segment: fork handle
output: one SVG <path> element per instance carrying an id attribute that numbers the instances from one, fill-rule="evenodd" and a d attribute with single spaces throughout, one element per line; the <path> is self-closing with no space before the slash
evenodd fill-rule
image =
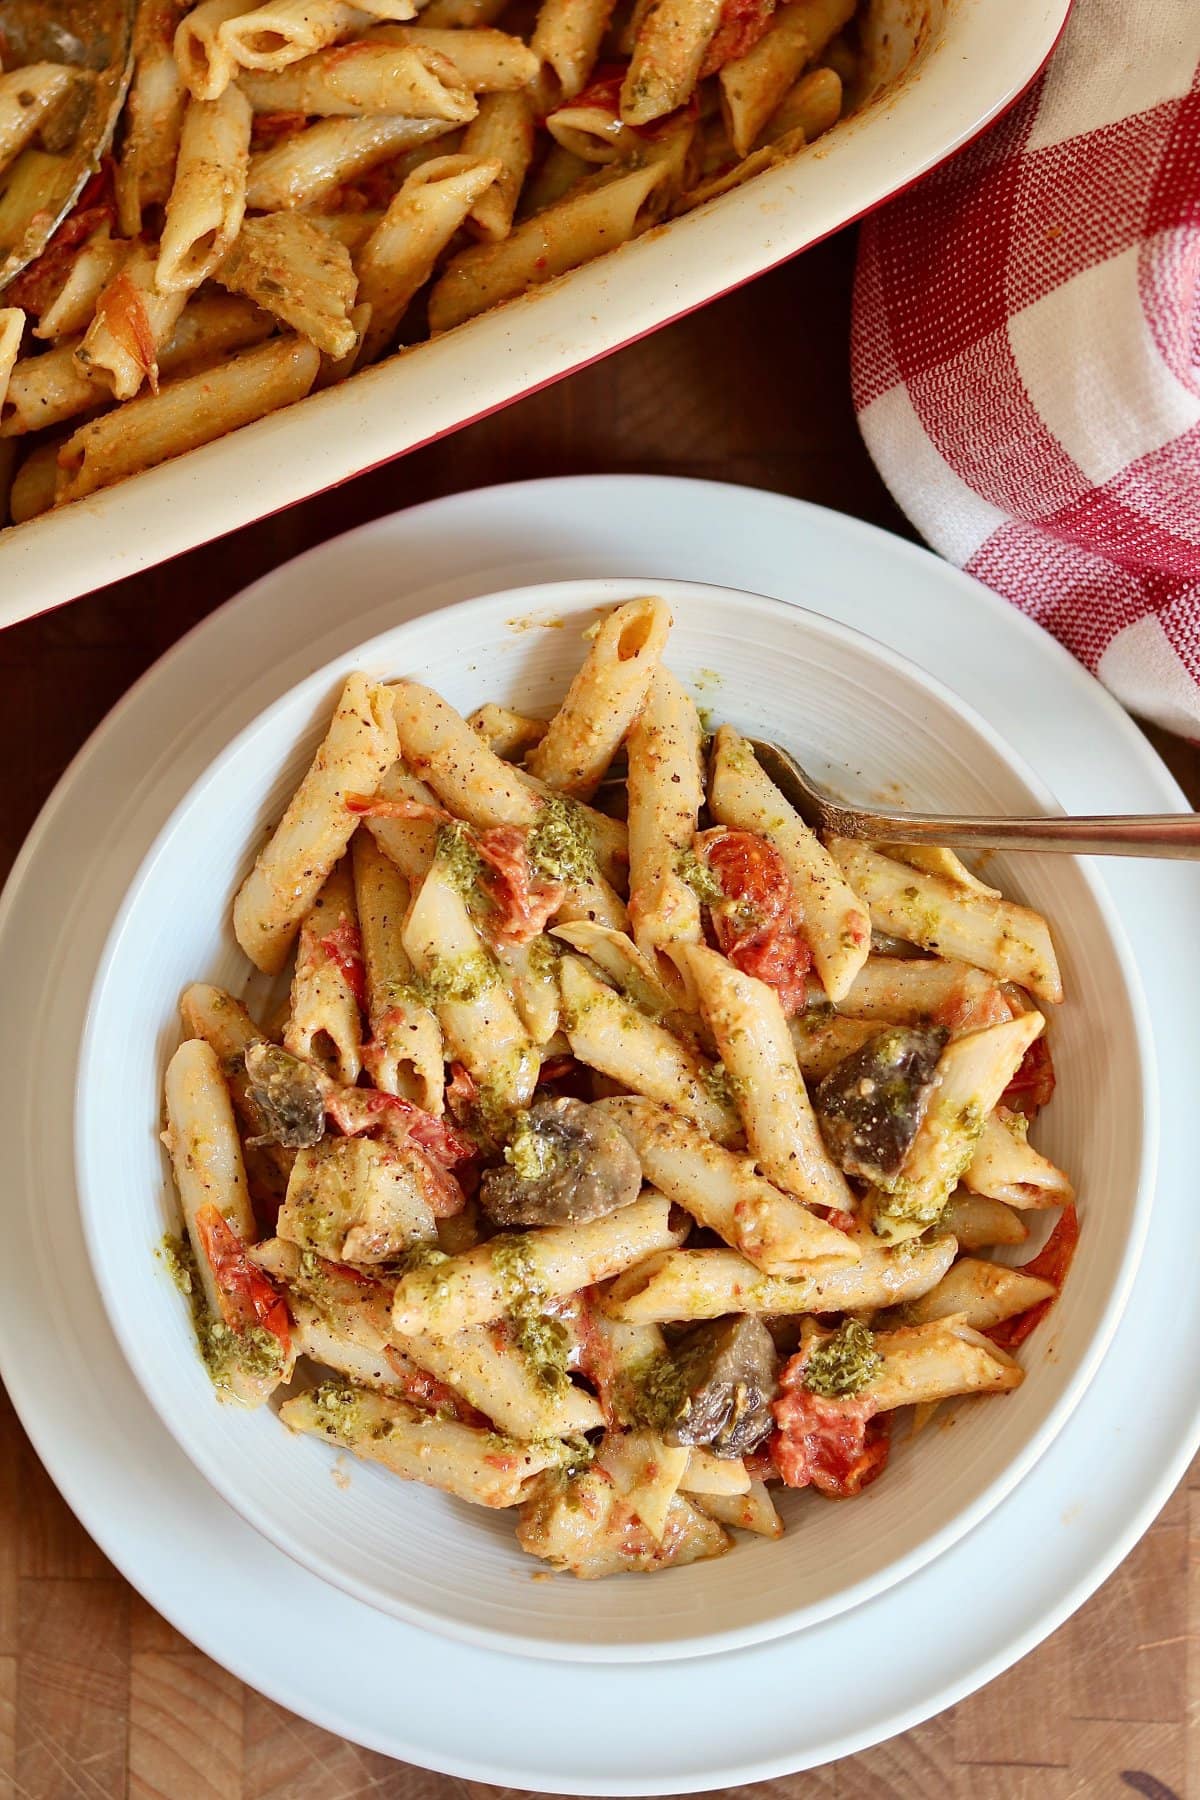
<path id="1" fill-rule="evenodd" d="M 967 818 L 918 814 L 848 814 L 833 806 L 828 809 L 828 829 L 835 835 L 849 838 L 953 848 L 1013 849 L 1093 855 L 1149 856 L 1167 859 L 1200 859 L 1200 814 L 1120 815 L 1065 818 Z"/>

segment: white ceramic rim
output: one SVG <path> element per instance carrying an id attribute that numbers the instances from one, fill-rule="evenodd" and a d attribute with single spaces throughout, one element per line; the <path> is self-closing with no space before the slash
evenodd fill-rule
<path id="1" fill-rule="evenodd" d="M 944 35 L 915 72 L 804 155 L 595 261 L 434 341 L 186 455 L 9 531 L 0 531 L 0 623 L 12 623 L 234 530 L 419 448 L 578 370 L 772 269 L 894 197 L 973 140 L 1024 93 L 1041 71 L 1065 27 L 1072 0 L 946 0 Z"/>
<path id="2" fill-rule="evenodd" d="M 774 1778 L 853 1754 L 929 1718 L 999 1675 L 1051 1633 L 1109 1576 L 1150 1525 L 1200 1445 L 1200 1405 L 1184 1384 L 1165 1387 L 1151 1409 L 1131 1369 L 1158 1341 L 1166 1312 L 1193 1361 L 1200 1360 L 1200 1316 L 1180 1302 L 1176 1257 L 1185 1245 L 1200 1255 L 1190 1156 L 1167 1140 L 1160 1206 L 1171 1247 L 1151 1246 L 1118 1339 L 1078 1413 L 1037 1472 L 970 1541 L 970 1565 L 961 1546 L 901 1590 L 907 1606 L 946 1604 L 946 1630 L 916 1635 L 902 1667 L 891 1657 L 884 1672 L 899 1684 L 883 1710 L 837 1713 L 846 1690 L 836 1690 L 816 1738 L 799 1721 L 794 1737 L 777 1734 L 780 1707 L 746 1708 L 755 1736 L 697 1763 L 690 1743 L 670 1741 L 673 1706 L 693 1707 L 712 1667 L 735 1689 L 743 1662 L 793 1702 L 797 1660 L 786 1639 L 736 1658 L 692 1665 L 687 1688 L 675 1685 L 676 1664 L 639 1669 L 636 1697 L 619 1669 L 594 1670 L 590 1700 L 637 1718 L 657 1693 L 659 1725 L 636 1769 L 579 1777 L 577 1751 L 537 1762 L 524 1730 L 515 1749 L 474 1753 L 458 1713 L 442 1728 L 436 1710 L 446 1688 L 504 1683 L 505 1661 L 420 1637 L 308 1577 L 226 1510 L 159 1426 L 107 1331 L 98 1293 L 64 1285 L 86 1277 L 86 1250 L 61 1165 L 49 1186 L 39 1180 L 38 1069 L 53 1082 L 76 1057 L 81 1005 L 103 943 L 62 895 L 78 834 L 91 816 L 88 778 L 131 783 L 143 811 L 169 776 L 147 784 L 141 747 L 146 725 L 210 686 L 231 653 L 249 663 L 271 616 L 294 630 L 303 618 L 307 645 L 261 666 L 223 710 L 263 704 L 281 666 L 290 672 L 347 640 L 343 616 L 330 628 L 327 606 L 286 591 L 277 570 L 191 633 L 129 691 L 62 776 L 21 850 L 0 903 L 0 960 L 25 1012 L 0 1016 L 18 1074 L 0 1093 L 15 1178 L 4 1191 L 27 1262 L 0 1262 L 10 1304 L 0 1307 L 0 1353 L 12 1398 L 50 1474 L 115 1566 L 201 1649 L 281 1705 L 370 1749 L 464 1778 L 565 1794 L 675 1794 Z M 348 535 L 407 554 L 415 598 L 428 608 L 468 594 L 499 561 L 512 579 L 637 566 L 744 573 L 749 564 L 782 596 L 796 592 L 795 535 L 811 534 L 820 555 L 834 552 L 861 575 L 889 555 L 910 600 L 905 637 L 929 638 L 928 654 L 988 704 L 1005 675 L 1028 700 L 1018 731 L 1078 810 L 1190 811 L 1186 798 L 1151 745 L 1113 699 L 1041 629 L 975 581 L 876 527 L 772 492 L 677 477 L 591 476 L 512 484 L 428 503 Z M 1190 1103 L 1200 1071 L 1195 1035 L 1173 1030 L 1173 1020 L 1200 1008 L 1200 957 L 1193 950 L 1198 871 L 1166 864 L 1153 886 L 1120 864 L 1109 865 L 1155 998 L 1156 1035 L 1170 1048 L 1166 1084 L 1176 1106 Z M 338 1653 L 279 1667 L 273 1641 L 231 1625 L 230 1602 L 250 1589 L 262 1607 L 305 1608 Z M 403 1667 L 406 1653 L 437 1672 L 427 1707 L 402 1735 L 368 1679 L 377 1660 Z M 148 1484 L 207 1550 L 206 1597 L 183 1573 L 177 1534 L 159 1529 L 153 1511 L 135 1533 L 128 1526 Z M 947 1576 L 969 1572 L 985 1589 L 1023 1523 L 1034 1552 L 1033 1582 L 992 1581 L 989 1605 L 963 1610 Z M 53 1304 L 79 1305 L 102 1334 L 86 1347 Z M 863 1610 L 865 1625 L 886 1637 L 896 1601 L 890 1594 Z M 111 833 L 95 833 L 96 879 L 110 886 Z M 1107 1453 L 1110 1480 L 1081 1489 L 1076 1470 Z M 360 1679 L 337 1685 L 360 1639 L 372 1649 Z M 1074 747 L 1083 735 L 1105 744 L 1104 770 Z M 43 1103 L 40 1140 L 52 1143 L 60 1121 Z M 1080 1515 L 1065 1538 L 1049 1502 Z M 379 596 L 362 594 L 363 624 L 380 616 Z M 980 640 L 989 645 L 986 671 L 966 660 Z M 319 570 L 326 544 L 291 564 Z M 1049 733 L 1044 721 L 1067 716 L 1074 733 Z M 836 1641 L 859 1614 L 821 1629 Z M 124 1403 L 114 1415 L 98 1367 Z M 58 960 L 71 978 L 62 1002 Z M 202 735 L 213 709 L 192 722 Z M 20 925 L 26 945 L 5 942 Z"/>
<path id="3" fill-rule="evenodd" d="M 706 1632 L 683 1641 L 633 1643 L 566 1641 L 462 1623 L 381 1593 L 328 1555 L 313 1554 L 279 1518 L 241 1492 L 225 1459 L 204 1452 L 159 1391 L 153 1350 L 128 1316 L 119 1270 L 110 1263 L 101 1227 L 105 1212 L 91 1175 L 87 1100 L 93 1064 L 105 1054 L 98 1025 L 110 972 L 149 870 L 167 850 L 197 798 L 287 709 L 327 694 L 350 655 L 361 668 L 387 665 L 393 676 L 423 673 L 403 660 L 403 641 L 428 615 L 419 615 L 344 652 L 291 686 L 228 743 L 173 810 L 135 874 L 107 938 L 87 1004 L 74 1103 L 75 1170 L 80 1209 L 91 1265 L 112 1328 L 135 1377 L 163 1424 L 214 1490 L 248 1523 L 298 1564 L 359 1600 L 405 1622 L 481 1648 L 540 1659 L 614 1663 L 677 1661 L 720 1654 L 800 1632 L 862 1604 L 921 1570 L 993 1511 L 1034 1466 L 1082 1398 L 1117 1328 L 1140 1262 L 1152 1207 L 1158 1158 L 1159 1098 L 1153 1034 L 1142 983 L 1121 919 L 1100 880 L 1086 861 L 1074 858 L 1103 922 L 1134 1021 L 1141 1106 L 1129 1110 L 1142 1139 L 1138 1178 L 1125 1254 L 1086 1354 L 1057 1402 L 1019 1452 L 967 1507 L 909 1551 L 827 1599 L 794 1606 L 763 1624 Z M 557 616 L 619 603 L 651 591 L 682 604 L 695 597 L 773 616 L 783 611 L 816 640 L 837 643 L 875 663 L 886 662 L 960 718 L 1027 786 L 1036 805 L 1049 814 L 1063 810 L 1050 788 L 989 722 L 947 685 L 908 657 L 855 628 L 772 597 L 708 584 L 645 578 L 600 578 L 509 588 L 437 609 L 463 626 L 463 642 L 474 642 L 470 627 L 479 616 Z M 578 1609 L 586 1617 L 586 1583 Z"/>

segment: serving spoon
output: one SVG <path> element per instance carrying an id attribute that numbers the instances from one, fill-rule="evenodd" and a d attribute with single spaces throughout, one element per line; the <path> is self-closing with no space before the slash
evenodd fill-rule
<path id="1" fill-rule="evenodd" d="M 77 199 L 111 142 L 131 76 L 135 0 L 5 0 L 0 5 L 0 64 L 11 73 L 36 62 L 52 62 L 80 69 L 82 76 L 53 122 L 53 141 L 44 150 L 25 150 L 0 176 L 0 304 L 6 284 L 41 253 Z"/>
<path id="2" fill-rule="evenodd" d="M 746 740 L 760 765 L 812 830 L 844 838 L 953 848 L 1006 849 L 1183 859 L 1200 858 L 1200 814 L 1009 817 L 978 817 L 885 811 L 846 806 L 815 784 L 792 754 L 774 743 L 751 738 Z"/>

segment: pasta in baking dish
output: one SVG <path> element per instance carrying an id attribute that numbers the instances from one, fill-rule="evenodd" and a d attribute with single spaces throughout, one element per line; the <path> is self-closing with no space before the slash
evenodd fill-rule
<path id="1" fill-rule="evenodd" d="M 253 1406 L 276 1398 L 286 1426 L 464 1500 L 515 1509 L 521 1548 L 578 1577 L 655 1570 L 723 1553 L 734 1529 L 780 1535 L 779 1485 L 853 1497 L 884 1472 L 898 1409 L 921 1425 L 942 1400 L 1009 1392 L 1024 1378 L 1014 1353 L 1058 1296 L 1078 1236 L 1072 1184 L 1028 1139 L 1055 1086 L 1042 1007 L 1062 999 L 1056 955 L 1045 921 L 987 886 L 948 851 L 818 840 L 772 784 L 734 728 L 708 729 L 686 685 L 664 665 L 671 616 L 660 598 L 621 604 L 593 627 L 582 666 L 548 722 L 490 703 L 466 719 L 421 682 L 349 675 L 320 749 L 233 902 L 235 936 L 256 971 L 289 980 L 286 1004 L 268 1027 L 221 989 L 197 983 L 181 999 L 185 1037 L 166 1069 L 166 1133 L 186 1230 L 163 1251 L 192 1304 L 199 1342 L 219 1396 Z M 1019 1268 L 980 1253 L 1027 1239 L 1027 1215 L 1055 1209 L 1058 1219 L 1039 1253 Z"/>
<path id="2" fill-rule="evenodd" d="M 0 289 L 0 523 L 20 523 L 221 436 L 348 377 L 363 366 L 553 279 L 803 150 L 854 103 L 860 60 L 853 0 L 547 0 L 422 0 L 360 0 L 138 0 L 133 70 L 115 149 L 38 259 Z M 21 209 L 89 72 L 48 63 L 8 67 L 0 8 L 0 263 L 25 217 Z"/>

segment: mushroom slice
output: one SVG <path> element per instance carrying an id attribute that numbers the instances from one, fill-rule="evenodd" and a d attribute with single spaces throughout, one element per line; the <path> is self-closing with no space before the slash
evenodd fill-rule
<path id="1" fill-rule="evenodd" d="M 520 1114 L 505 1151 L 505 1165 L 483 1174 L 479 1198 L 488 1217 L 500 1227 L 577 1224 L 603 1217 L 637 1199 L 642 1184 L 639 1158 L 615 1123 L 591 1106 L 572 1097 L 538 1101 L 528 1111 Z"/>
<path id="2" fill-rule="evenodd" d="M 261 1134 L 247 1141 L 251 1144 L 275 1143 L 294 1149 L 311 1148 L 322 1139 L 325 1128 L 325 1101 L 319 1077 L 309 1065 L 279 1046 L 260 1040 L 247 1047 L 244 1059 L 249 1085 L 248 1093 L 261 1121 Z"/>
<path id="3" fill-rule="evenodd" d="M 901 1168 L 926 1111 L 935 1080 L 938 1063 L 949 1033 L 943 1028 L 892 1026 L 882 1031 L 838 1064 L 821 1082 L 814 1099 L 820 1127 L 830 1151 L 845 1172 L 882 1186 L 891 1181 Z"/>
<path id="4" fill-rule="evenodd" d="M 739 1458 L 751 1452 L 769 1433 L 773 1426 L 770 1404 L 777 1387 L 778 1354 L 769 1332 L 758 1317 L 735 1315 L 697 1325 L 681 1341 L 674 1352 L 673 1380 L 660 1384 L 660 1392 L 670 1386 L 674 1403 L 663 1435 L 669 1444 L 709 1447 L 719 1457 Z"/>

